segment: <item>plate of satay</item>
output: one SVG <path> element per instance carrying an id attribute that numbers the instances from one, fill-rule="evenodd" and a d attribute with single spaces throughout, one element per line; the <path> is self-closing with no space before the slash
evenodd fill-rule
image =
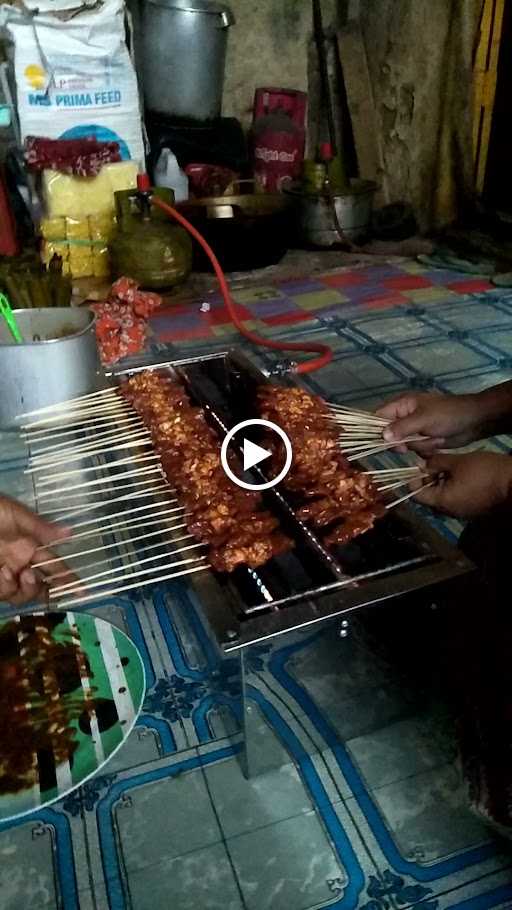
<path id="1" fill-rule="evenodd" d="M 86 614 L 56 613 L 27 614 L 0 621 L 0 822 L 10 821 L 42 808 L 69 794 L 102 768 L 123 745 L 137 720 L 145 694 L 145 673 L 141 656 L 132 641 L 120 630 L 104 620 Z"/>

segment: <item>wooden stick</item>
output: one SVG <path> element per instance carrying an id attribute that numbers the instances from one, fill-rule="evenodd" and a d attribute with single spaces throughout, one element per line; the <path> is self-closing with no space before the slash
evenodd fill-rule
<path id="1" fill-rule="evenodd" d="M 121 530 L 125 532 L 129 530 L 143 526 L 146 528 L 153 527 L 157 525 L 162 529 L 162 533 L 183 528 L 187 526 L 185 521 L 174 526 L 167 523 L 175 519 L 164 518 L 169 513 L 166 511 L 157 513 L 154 518 L 147 520 L 145 518 L 134 521 L 125 520 L 100 529 L 94 528 L 73 535 L 65 541 L 60 538 L 53 541 L 44 546 L 37 547 L 37 551 L 47 548 L 54 548 L 69 542 L 88 537 L 100 536 L 115 531 Z M 175 516 L 176 520 L 180 521 L 184 518 L 190 517 L 191 513 L 186 513 L 182 516 Z M 164 521 L 160 521 L 163 517 Z"/>
<path id="2" fill-rule="evenodd" d="M 368 450 L 368 447 L 363 447 L 358 451 L 348 457 L 348 461 L 358 460 L 358 459 L 363 458 L 396 448 L 397 446 L 412 442 L 424 441 L 424 437 L 410 437 L 391 443 L 387 443 L 377 448 Z M 342 452 L 345 454 L 349 454 L 354 451 L 354 447 L 342 448 Z"/>
<path id="3" fill-rule="evenodd" d="M 73 594 L 84 589 L 83 584 L 74 582 L 67 585 L 50 588 L 50 596 L 59 595 L 62 590 L 62 595 Z M 160 572 L 165 568 L 162 566 L 152 566 L 151 568 L 143 569 L 139 571 L 129 572 L 120 580 L 127 580 L 131 578 L 146 576 Z M 104 576 L 102 580 L 92 581 L 87 587 L 88 590 L 100 588 L 112 582 L 118 580 L 109 576 L 113 573 L 98 573 Z M 203 556 L 195 556 L 169 564 L 168 568 L 174 568 L 178 566 L 202 561 L 207 557 Z"/>
<path id="4" fill-rule="evenodd" d="M 411 465 L 411 467 L 405 468 L 376 468 L 372 471 L 363 471 L 364 475 L 378 474 L 384 477 L 387 474 L 399 474 L 414 473 L 422 470 L 420 465 Z"/>
<path id="5" fill-rule="evenodd" d="M 151 438 L 146 432 L 137 434 L 138 438 L 128 437 L 126 441 L 122 442 L 122 437 L 118 439 L 118 444 L 114 445 L 108 443 L 94 447 L 79 448 L 78 451 L 71 449 L 66 450 L 60 456 L 46 457 L 35 460 L 33 459 L 29 460 L 30 467 L 26 469 L 25 473 L 34 473 L 65 464 L 72 463 L 100 455 L 104 455 L 114 452 L 127 450 L 135 448 L 146 448 L 153 445 Z"/>
<path id="6" fill-rule="evenodd" d="M 410 477 L 405 479 L 393 482 L 383 486 L 378 487 L 379 492 L 385 492 L 397 489 L 403 486 L 407 486 L 411 484 L 413 478 Z M 427 473 L 417 475 L 418 479 L 431 476 Z"/>
<path id="7" fill-rule="evenodd" d="M 150 462 L 160 461 L 160 456 L 156 455 L 147 455 L 142 457 L 129 458 L 85 468 L 81 469 L 77 469 L 52 475 L 47 478 L 38 479 L 38 484 L 48 486 L 58 479 L 79 474 L 80 475 L 93 471 L 97 471 L 110 470 L 114 467 L 121 466 L 128 464 L 132 466 L 136 463 Z"/>
<path id="8" fill-rule="evenodd" d="M 141 476 L 148 477 L 164 476 L 162 469 L 160 465 L 154 465 L 154 466 L 142 468 L 137 470 L 119 473 L 107 478 L 102 478 L 49 490 L 45 491 L 37 490 L 37 496 L 38 500 L 42 500 L 46 498 L 53 498 L 63 492 L 69 492 L 73 490 L 77 490 L 88 489 L 94 486 L 106 486 L 114 492 L 117 488 L 113 485 L 115 480 L 124 480 L 128 478 Z M 38 478 L 37 481 L 38 487 L 42 480 Z"/>
<path id="9" fill-rule="evenodd" d="M 89 589 L 107 583 L 104 581 L 97 581 L 97 579 L 105 579 L 131 569 L 138 569 L 141 565 L 160 560 L 165 562 L 167 558 L 205 546 L 205 544 L 199 542 L 187 546 L 166 554 L 160 554 L 138 560 L 135 562 L 83 577 L 81 576 L 78 583 L 75 581 L 55 586 L 51 586 L 51 593 L 66 592 L 71 593 L 71 589 L 85 586 Z M 171 563 L 168 567 L 201 560 L 206 557 L 202 555 Z M 159 571 L 160 567 L 153 567 L 149 570 L 144 570 L 140 574 L 146 574 L 146 572 Z M 130 573 L 125 576 L 125 578 L 133 577 Z M 134 571 L 133 575 L 138 574 Z M 94 582 L 92 585 L 88 582 Z"/>
<path id="10" fill-rule="evenodd" d="M 86 430 L 83 434 L 79 431 L 71 431 L 70 433 L 74 438 L 70 440 L 66 439 L 54 444 L 40 448 L 32 449 L 33 441 L 30 442 L 31 456 L 35 458 L 55 451 L 62 450 L 67 446 L 78 445 L 104 440 L 110 437 L 114 438 L 114 432 L 125 434 L 145 429 L 147 430 L 140 421 L 136 422 L 130 420 L 127 426 L 120 427 L 118 423 L 116 426 L 100 427 L 98 432 L 90 432 Z M 79 433 L 81 438 L 76 438 Z M 57 434 L 60 436 L 66 434 Z"/>
<path id="11" fill-rule="evenodd" d="M 165 552 L 158 557 L 164 560 L 178 553 L 182 552 L 182 548 L 175 550 L 169 549 L 169 543 L 173 544 L 190 538 L 194 535 L 188 534 L 181 537 L 176 540 L 171 538 L 169 541 L 161 541 L 144 547 L 144 552 L 165 548 Z M 104 559 L 98 560 L 81 567 L 77 571 L 83 572 L 104 565 L 111 565 L 114 560 L 123 558 L 123 555 L 113 555 Z M 74 573 L 73 569 L 68 569 L 46 577 L 46 582 L 53 582 L 57 579 Z M 193 547 L 204 546 L 208 544 L 196 543 Z M 97 551 L 107 549 L 108 548 L 92 548 Z M 117 544 L 111 544 L 110 548 L 117 546 Z M 49 565 L 49 561 L 40 565 Z M 65 558 L 69 561 L 69 556 Z"/>
<path id="12" fill-rule="evenodd" d="M 18 417 L 21 418 L 33 416 L 43 413 L 68 407 L 71 404 L 75 402 L 82 402 L 99 397 L 113 395 L 120 395 L 115 387 L 110 386 L 102 390 L 100 390 L 55 404 L 42 407 L 38 409 L 20 414 Z"/>
<path id="13" fill-rule="evenodd" d="M 438 484 L 438 478 L 436 478 L 430 482 L 423 485 L 417 489 L 412 491 L 405 496 L 385 506 L 387 510 L 388 510 L 397 506 L 405 502 L 414 497 L 419 493 Z"/>
<path id="14" fill-rule="evenodd" d="M 109 507 L 114 503 L 133 501 L 142 498 L 147 498 L 153 494 L 161 494 L 164 490 L 167 494 L 171 491 L 165 483 L 161 486 L 153 489 L 150 492 L 141 490 L 108 500 L 104 498 L 78 508 L 70 506 L 40 513 L 45 516 L 60 516 L 54 520 L 66 522 L 70 519 L 98 509 Z M 167 501 L 175 503 L 177 499 Z"/>
<path id="15" fill-rule="evenodd" d="M 100 592 L 87 596 L 77 598 L 57 604 L 57 609 L 64 610 L 72 606 L 89 602 L 99 599 L 106 599 L 123 592 L 146 586 L 150 584 L 155 584 L 196 573 L 211 568 L 208 564 L 194 567 L 180 572 L 161 575 L 160 577 L 146 579 L 142 583 L 138 581 L 127 585 L 123 585 L 107 591 Z"/>
<path id="16" fill-rule="evenodd" d="M 65 555 L 65 559 L 69 561 L 81 558 L 87 555 L 123 546 L 129 546 L 134 543 L 143 540 L 154 537 L 163 533 L 162 528 L 160 530 L 141 535 L 125 540 L 121 539 L 114 543 L 90 548 L 84 551 L 77 552 Z M 177 543 L 190 538 L 194 535 L 189 533 L 176 538 L 171 537 L 168 541 L 164 540 L 154 546 L 166 546 L 170 543 Z M 62 557 L 58 556 L 32 565 L 32 568 L 41 568 L 62 561 Z M 180 528 L 186 526 L 183 524 L 175 527 Z M 151 547 L 146 547 L 143 549 L 151 549 Z M 52 577 L 58 577 L 57 575 Z"/>
<path id="17" fill-rule="evenodd" d="M 153 448 L 151 440 L 146 440 L 143 439 L 130 442 L 122 443 L 115 446 L 109 446 L 89 451 L 80 452 L 75 455 L 70 455 L 66 458 L 57 459 L 53 461 L 48 461 L 34 464 L 29 462 L 30 466 L 24 470 L 24 474 L 35 474 L 45 472 L 52 468 L 57 468 L 67 464 L 71 464 L 81 462 L 90 458 L 100 456 L 106 456 L 111 453 L 125 451 L 142 448 L 144 449 Z"/>
<path id="18" fill-rule="evenodd" d="M 147 505 L 141 506 L 134 509 L 130 509 L 120 512 L 113 516 L 116 520 L 126 515 L 131 515 L 155 509 L 155 502 Z M 77 523 L 70 526 L 74 529 L 93 524 L 97 524 L 99 530 L 101 527 L 98 522 L 108 520 L 105 518 L 92 518 Z M 167 510 L 167 513 L 185 511 L 185 506 L 178 506 L 170 510 Z M 156 504 L 157 508 L 161 505 L 167 505 L 167 503 L 160 504 Z M 177 500 L 173 500 L 174 503 Z"/>
<path id="19" fill-rule="evenodd" d="M 41 419 L 22 425 L 22 429 L 25 430 L 52 425 L 70 422 L 101 415 L 111 415 L 119 414 L 122 416 L 135 413 L 131 406 L 120 401 L 77 411 L 65 412 L 52 418 Z"/>
<path id="20" fill-rule="evenodd" d="M 65 460 L 72 455 L 83 455 L 85 458 L 91 452 L 104 450 L 108 451 L 111 446 L 118 443 L 134 441 L 137 439 L 141 439 L 141 445 L 147 441 L 151 442 L 151 438 L 149 432 L 144 429 L 138 429 L 124 433 L 120 431 L 115 434 L 110 433 L 108 437 L 98 440 L 92 437 L 86 441 L 83 440 L 75 443 L 68 441 L 62 446 L 58 446 L 56 451 L 40 454 L 33 454 L 29 460 L 33 464 L 45 464 L 50 465 L 57 464 L 60 460 Z"/>
<path id="21" fill-rule="evenodd" d="M 121 484 L 112 488 L 111 492 L 116 493 L 122 490 L 130 490 L 136 493 L 140 490 L 146 489 L 148 493 L 167 487 L 168 491 L 176 492 L 164 479 L 161 475 L 156 479 L 143 480 L 140 482 Z M 59 496 L 59 502 L 65 502 L 71 500 L 82 499 L 88 496 L 89 492 L 96 493 L 102 493 L 95 490 L 89 491 L 85 490 L 84 492 L 73 493 L 69 496 Z M 44 514 L 48 515 L 53 514 L 66 508 L 73 508 L 72 505 L 53 510 L 44 510 Z M 105 494 L 104 492 L 98 502 L 105 503 Z"/>
<path id="22" fill-rule="evenodd" d="M 120 418 L 107 415 L 100 417 L 93 417 L 81 420 L 79 419 L 75 422 L 70 424 L 66 424 L 62 430 L 57 427 L 50 427 L 45 430 L 34 430 L 33 433 L 27 432 L 21 434 L 24 440 L 29 444 L 37 438 L 42 439 L 58 438 L 62 436 L 84 432 L 99 426 L 112 429 L 126 422 L 136 421 L 136 411 L 131 414 Z M 142 426 L 143 424 L 139 417 L 139 422 Z"/>

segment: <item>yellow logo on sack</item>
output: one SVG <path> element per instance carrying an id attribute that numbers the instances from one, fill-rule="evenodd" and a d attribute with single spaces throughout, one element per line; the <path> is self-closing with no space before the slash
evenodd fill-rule
<path id="1" fill-rule="evenodd" d="M 33 64 L 26 67 L 24 73 L 27 81 L 33 89 L 41 89 L 44 87 L 46 80 L 46 73 L 38 64 Z"/>

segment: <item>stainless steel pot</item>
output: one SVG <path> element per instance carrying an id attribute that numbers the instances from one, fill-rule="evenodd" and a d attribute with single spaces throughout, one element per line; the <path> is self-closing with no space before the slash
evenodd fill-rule
<path id="1" fill-rule="evenodd" d="M 0 320 L 0 429 L 14 428 L 18 415 L 45 406 L 62 402 L 96 390 L 103 383 L 95 336 L 95 316 L 91 311 L 84 309 L 54 308 L 16 310 L 15 315 L 25 343 L 14 344 L 4 320 Z"/>
<path id="2" fill-rule="evenodd" d="M 299 186 L 285 191 L 295 201 L 296 217 L 302 239 L 317 247 L 328 248 L 340 242 L 333 213 L 331 201 L 327 195 L 308 192 Z M 346 237 L 355 242 L 362 240 L 366 236 L 371 221 L 375 194 L 378 188 L 377 184 L 369 180 L 353 179 L 351 183 L 351 190 L 343 194 L 335 194 L 335 204 L 338 221 Z"/>
<path id="3" fill-rule="evenodd" d="M 217 0 L 142 0 L 139 42 L 143 85 L 146 108 L 153 112 L 179 118 L 206 120 L 217 118 L 221 115 L 228 33 L 235 20 L 229 6 Z"/>

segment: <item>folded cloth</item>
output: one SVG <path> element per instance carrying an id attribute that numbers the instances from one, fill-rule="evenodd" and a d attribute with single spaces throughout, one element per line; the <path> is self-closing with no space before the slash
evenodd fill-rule
<path id="1" fill-rule="evenodd" d="M 121 155 L 118 143 L 114 142 L 99 142 L 94 137 L 72 140 L 54 140 L 45 138 L 29 136 L 25 142 L 25 160 L 28 168 L 34 171 L 53 170 L 72 175 L 86 177 L 97 176 L 104 165 L 121 161 Z"/>

